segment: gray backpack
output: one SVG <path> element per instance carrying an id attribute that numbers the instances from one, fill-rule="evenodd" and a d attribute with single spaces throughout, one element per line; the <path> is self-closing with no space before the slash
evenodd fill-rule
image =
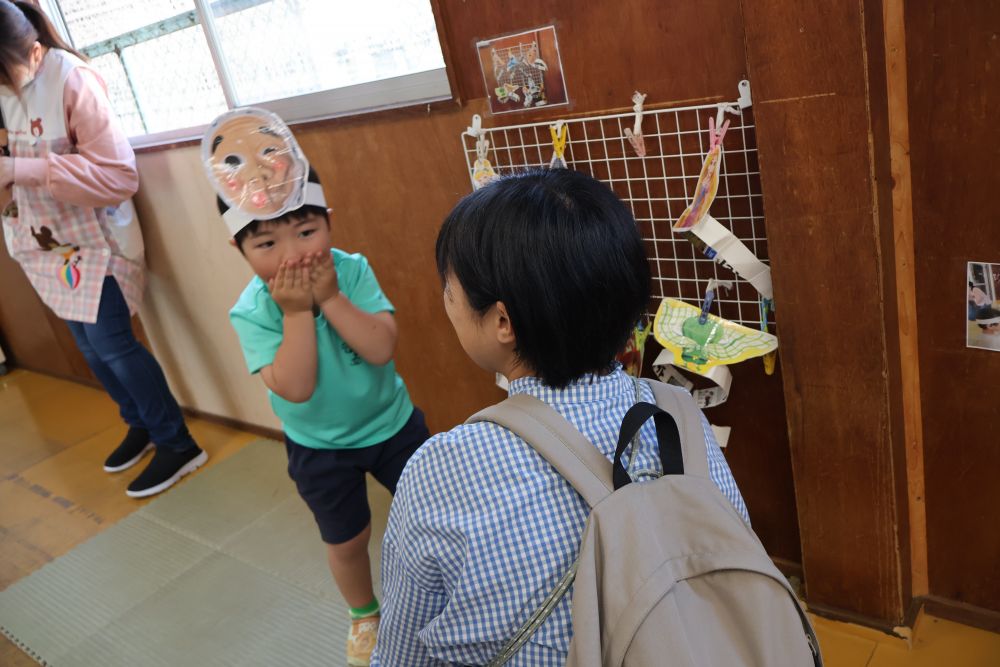
<path id="1" fill-rule="evenodd" d="M 790 585 L 767 555 L 759 540 L 710 477 L 700 413 L 689 393 L 674 387 L 650 380 L 658 405 L 637 402 L 624 417 L 613 463 L 557 412 L 533 396 L 519 394 L 480 412 L 467 421 L 493 421 L 520 436 L 569 481 L 591 507 L 576 563 L 490 665 L 506 663 L 542 624 L 571 585 L 573 633 L 567 663 L 569 667 L 669 666 L 684 667 L 722 666 L 801 667 L 822 665 L 816 636 Z M 621 456 L 648 418 L 654 417 L 664 475 L 655 481 L 632 483 Z"/>

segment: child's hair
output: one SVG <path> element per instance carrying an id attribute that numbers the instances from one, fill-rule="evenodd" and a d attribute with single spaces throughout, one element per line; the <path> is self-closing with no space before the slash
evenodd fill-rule
<path id="1" fill-rule="evenodd" d="M 16 88 L 18 83 L 13 75 L 13 67 L 18 66 L 27 66 L 30 52 L 35 40 L 45 47 L 65 50 L 85 60 L 85 56 L 66 43 L 46 16 L 38 7 L 29 2 L 4 0 L 0 0 L 0 84 Z"/>
<path id="2" fill-rule="evenodd" d="M 312 214 L 323 217 L 329 226 L 329 218 L 327 208 L 307 204 L 276 218 L 268 220 L 254 220 L 241 229 L 234 237 L 237 246 L 242 254 L 244 241 L 255 234 L 261 226 L 288 224 L 301 220 Z M 308 182 L 320 184 L 318 173 L 310 166 L 307 178 Z M 221 198 L 217 196 L 217 206 L 220 214 L 224 214 L 229 208 Z"/>
<path id="3" fill-rule="evenodd" d="M 649 303 L 650 273 L 644 245 L 630 211 L 608 186 L 583 173 L 560 168 L 528 172 L 503 178 L 463 198 L 445 220 L 436 242 L 436 261 L 442 282 L 454 275 L 465 292 L 473 310 L 482 316 L 499 301 L 504 303 L 516 337 L 516 353 L 548 386 L 560 388 L 588 372 L 608 372 Z"/>
<path id="4" fill-rule="evenodd" d="M 1000 318 L 1000 310 L 987 306 L 976 312 L 976 320 L 985 320 L 997 318 Z M 977 322 L 978 326 L 985 331 L 989 325 L 983 324 Z"/>

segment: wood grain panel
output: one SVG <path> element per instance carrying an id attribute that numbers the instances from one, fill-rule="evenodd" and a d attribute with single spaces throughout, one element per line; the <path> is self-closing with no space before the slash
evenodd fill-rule
<path id="1" fill-rule="evenodd" d="M 892 232 L 881 227 L 876 174 L 888 158 L 875 158 L 877 125 L 871 118 L 885 109 L 870 106 L 866 35 L 872 18 L 861 11 L 861 5 L 837 5 L 835 10 L 817 3 L 792 5 L 777 0 L 744 4 L 748 63 L 753 82 L 763 189 L 783 361 L 785 397 L 809 603 L 833 607 L 890 623 L 902 621 L 902 577 L 898 553 L 896 463 L 892 436 L 894 424 L 887 367 L 895 312 L 886 308 L 881 234 Z"/>
<path id="2" fill-rule="evenodd" d="M 924 380 L 921 384 L 924 438 L 929 586 L 932 595 L 1000 612 L 1000 496 L 996 475 L 1000 467 L 1000 447 L 991 431 L 1000 421 L 1000 402 L 995 385 L 1000 374 L 1000 353 L 965 348 L 965 322 L 961 312 L 967 260 L 1000 262 L 1000 232 L 995 199 L 1000 187 L 1000 172 L 995 168 L 1000 152 L 1000 16 L 1000 6 L 989 1 L 905 3 L 905 14 L 914 229 L 917 315 L 920 327 L 919 356 Z"/>
<path id="3" fill-rule="evenodd" d="M 631 106 L 630 97 L 636 88 L 648 94 L 649 103 L 709 98 L 721 95 L 734 100 L 738 81 L 746 76 L 740 3 L 735 0 L 710 0 L 694 3 L 678 0 L 640 0 L 576 2 L 569 0 L 508 1 L 491 3 L 440 0 L 440 12 L 448 26 L 449 48 L 461 99 L 485 98 L 486 93 L 474 43 L 495 36 L 555 24 L 572 111 L 590 111 Z M 564 106 L 561 111 L 508 114 L 503 118 L 529 119 L 567 113 Z"/>
<path id="4" fill-rule="evenodd" d="M 59 376 L 91 382 L 96 382 L 65 324 L 44 305 L 20 267 L 8 254 L 5 244 L 0 244 L 0 334 L 5 352 L 11 364 Z"/>

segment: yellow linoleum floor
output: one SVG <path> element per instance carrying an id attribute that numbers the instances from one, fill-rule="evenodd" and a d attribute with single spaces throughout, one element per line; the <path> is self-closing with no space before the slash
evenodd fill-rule
<path id="1" fill-rule="evenodd" d="M 142 467 L 111 476 L 101 470 L 104 459 L 125 433 L 112 400 L 96 389 L 24 371 L 15 371 L 0 378 L 0 590 L 123 518 L 146 502 L 127 498 L 125 488 Z M 1000 667 L 1000 635 L 924 615 L 918 622 L 909 642 L 869 629 L 822 619 L 815 619 L 826 664 L 831 667 Z M 195 419 L 188 422 L 195 439 L 210 453 L 209 466 L 219 463 L 257 437 L 250 434 Z M 36 664 L 6 639 L 0 637 L 0 666 L 19 667 Z M 385 508 L 372 507 L 373 511 L 385 513 Z"/>

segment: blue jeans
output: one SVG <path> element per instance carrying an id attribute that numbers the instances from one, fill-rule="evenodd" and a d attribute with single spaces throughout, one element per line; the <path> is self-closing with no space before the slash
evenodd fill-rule
<path id="1" fill-rule="evenodd" d="M 195 445 L 185 423 L 180 409 L 168 386 L 161 368 L 156 360 L 134 337 L 128 305 L 114 277 L 108 275 L 104 281 L 97 320 L 94 324 L 66 321 L 90 368 L 120 409 L 121 418 L 130 426 L 147 430 L 153 443 L 160 447 L 179 451 Z"/>

